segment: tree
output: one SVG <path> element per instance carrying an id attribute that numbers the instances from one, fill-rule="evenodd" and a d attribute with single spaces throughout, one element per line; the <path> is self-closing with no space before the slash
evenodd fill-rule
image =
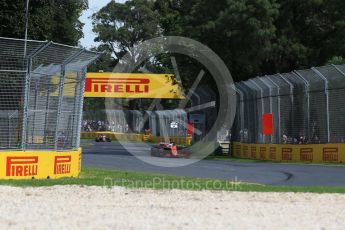
<path id="1" fill-rule="evenodd" d="M 88 0 L 30 0 L 29 14 L 29 23 L 28 38 L 36 40 L 49 40 L 70 45 L 78 45 L 78 40 L 83 37 L 82 28 L 83 24 L 78 20 L 83 10 L 87 9 L 88 4 Z M 18 38 L 24 38 L 25 24 L 25 0 L 0 0 L 0 19 L 1 23 L 0 28 L 0 36 Z"/>
<path id="2" fill-rule="evenodd" d="M 266 60 L 270 57 L 272 49 L 272 41 L 275 37 L 275 33 L 276 29 L 274 24 L 275 18 L 279 15 L 278 6 L 275 0 L 256 0 L 252 1 L 244 0 L 232 0 L 227 2 L 226 7 L 220 12 L 217 19 L 214 24 L 214 33 L 220 34 L 215 38 L 219 38 L 214 43 L 219 45 L 214 48 L 220 55 L 226 63 L 233 74 L 234 80 L 238 81 L 247 79 L 258 75 L 265 74 L 262 67 Z"/>
<path id="3" fill-rule="evenodd" d="M 345 60 L 344 58 L 339 56 L 336 56 L 334 57 L 327 62 L 327 64 L 332 65 L 330 64 L 337 65 L 343 65 L 345 64 Z"/>
<path id="4" fill-rule="evenodd" d="M 92 51 L 101 52 L 103 53 L 97 61 L 90 66 L 89 65 L 88 71 L 91 72 L 97 72 L 101 71 L 106 72 L 111 72 L 118 62 L 119 61 L 112 56 L 112 52 L 107 45 L 101 45 L 96 48 L 93 48 L 91 49 Z"/>
<path id="5" fill-rule="evenodd" d="M 92 16 L 94 29 L 93 30 L 97 35 L 95 41 L 100 42 L 102 47 L 110 51 L 112 57 L 115 57 L 115 64 L 127 53 L 130 57 L 128 61 L 134 64 L 140 57 L 141 53 L 135 50 L 138 44 L 146 40 L 157 37 L 159 34 L 159 14 L 153 10 L 153 2 L 145 0 L 132 0 L 124 3 L 118 3 L 112 1 Z M 134 100 L 129 100 L 127 106 L 131 109 L 138 109 L 138 103 Z M 139 65 L 136 69 L 140 69 Z"/>
<path id="6" fill-rule="evenodd" d="M 126 2 L 123 4 L 112 1 L 98 12 L 93 15 L 93 23 L 94 27 L 93 31 L 97 34 L 95 41 L 101 42 L 102 45 L 107 45 L 116 59 L 120 60 L 124 54 L 132 50 L 135 46 L 144 41 L 159 36 L 159 15 L 153 11 L 153 4 L 151 1 L 143 0 L 132 0 Z M 133 59 L 136 54 L 132 54 Z"/>
<path id="7" fill-rule="evenodd" d="M 227 65 L 236 81 L 243 80 L 260 75 L 271 74 L 326 64 L 335 57 L 345 57 L 345 0 L 307 0 L 303 1 L 295 0 L 221 0 L 217 1 L 197 0 L 158 0 L 154 2 L 146 0 L 132 0 L 124 4 L 112 2 L 94 16 L 95 32 L 99 34 L 97 40 L 108 46 L 118 59 L 131 48 L 142 41 L 150 38 L 163 35 L 185 36 L 196 40 L 208 46 L 218 54 Z M 195 62 L 179 56 L 178 63 L 185 82 L 194 82 L 195 72 L 201 68 Z M 159 59 L 160 67 L 166 71 L 171 70 L 170 58 L 164 57 Z M 151 64 L 150 68 L 155 69 Z"/>
<path id="8" fill-rule="evenodd" d="M 89 73 L 90 72 L 97 72 L 101 71 L 106 72 L 112 72 L 113 68 L 117 64 L 118 60 L 117 60 L 112 56 L 112 52 L 107 45 L 101 45 L 96 48 L 93 48 L 93 51 L 102 52 L 104 52 L 103 53 L 99 59 L 88 68 Z M 104 109 L 105 105 L 105 98 L 85 98 L 84 103 L 84 111 L 95 111 Z"/>
<path id="9" fill-rule="evenodd" d="M 278 6 L 275 0 L 261 0 L 257 1 L 239 0 L 221 0 L 217 1 L 197 0 L 188 1 L 186 0 L 173 0 L 167 1 L 161 0 L 157 0 L 156 7 L 161 15 L 161 24 L 164 35 L 178 35 L 192 38 L 207 45 L 219 55 L 225 62 L 233 74 L 234 80 L 243 80 L 260 73 L 262 64 L 269 56 L 271 51 L 271 40 L 274 39 L 275 33 L 274 21 L 278 14 Z"/>
<path id="10" fill-rule="evenodd" d="M 276 39 L 272 41 L 274 48 L 270 59 L 267 63 L 266 70 L 270 69 L 270 72 L 283 72 L 301 68 L 309 68 L 312 66 L 317 66 L 326 64 L 328 60 L 335 56 L 345 56 L 345 13 L 344 15 L 345 2 L 341 0 L 307 0 L 303 1 L 293 0 L 279 0 L 279 16 L 275 22 L 276 30 Z"/>

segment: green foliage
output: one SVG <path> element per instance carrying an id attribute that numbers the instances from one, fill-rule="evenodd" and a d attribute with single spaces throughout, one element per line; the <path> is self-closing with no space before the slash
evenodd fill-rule
<path id="1" fill-rule="evenodd" d="M 141 42 L 159 35 L 159 15 L 153 9 L 153 4 L 151 1 L 143 0 L 135 0 L 129 1 L 123 4 L 112 1 L 97 13 L 93 15 L 94 32 L 98 35 L 95 40 L 107 46 L 114 56 L 119 59 L 134 46 Z"/>
<path id="2" fill-rule="evenodd" d="M 95 32 L 99 34 L 97 40 L 109 46 L 118 59 L 131 47 L 147 39 L 162 35 L 170 35 L 190 37 L 205 44 L 215 51 L 224 61 L 230 69 L 235 80 L 244 80 L 258 75 L 271 74 L 325 64 L 335 56 L 345 56 L 345 2 L 341 0 L 308 0 L 304 1 L 294 0 L 223 0 L 216 1 L 198 0 L 158 0 L 154 2 L 146 0 L 131 0 L 123 4 L 112 2 L 94 16 Z M 201 67 L 183 57 L 179 57 L 178 62 L 182 76 L 186 76 L 185 82 L 192 81 L 196 75 L 195 70 Z M 161 71 L 171 71 L 169 64 L 169 58 L 162 58 L 160 62 Z"/>
<path id="3" fill-rule="evenodd" d="M 117 63 L 119 61 L 112 56 L 112 52 L 107 45 L 101 45 L 96 48 L 94 48 L 91 50 L 98 52 L 103 52 L 103 53 L 99 59 L 87 69 L 90 72 L 97 72 L 101 71 L 106 72 L 112 72 L 113 68 Z"/>
<path id="4" fill-rule="evenodd" d="M 293 0 L 279 0 L 279 16 L 275 22 L 275 26 L 277 30 L 275 38 L 272 42 L 274 50 L 266 68 L 266 72 L 290 71 L 297 68 L 308 68 L 312 66 L 317 66 L 326 64 L 328 60 L 335 56 L 343 56 L 345 52 L 345 16 L 344 12 L 345 2 L 341 0 L 307 0 L 303 1 Z"/>
<path id="5" fill-rule="evenodd" d="M 85 98 L 84 101 L 84 111 L 95 111 L 104 109 L 105 105 L 105 99 L 103 98 Z"/>
<path id="6" fill-rule="evenodd" d="M 29 12 L 30 12 L 28 37 L 31 39 L 40 40 L 51 40 L 60 43 L 72 45 L 77 45 L 80 38 L 83 38 L 82 28 L 83 24 L 79 20 L 82 11 L 86 9 L 88 4 L 88 0 L 30 0 Z M 0 0 L 0 19 L 1 23 L 0 28 L 0 36 L 7 37 L 24 38 L 25 26 L 25 0 Z"/>
<path id="7" fill-rule="evenodd" d="M 268 58 L 272 49 L 270 41 L 274 38 L 275 28 L 273 23 L 278 14 L 278 5 L 273 1 L 268 0 L 252 1 L 234 0 L 206 1 L 202 0 L 184 1 L 170 1 L 158 0 L 156 3 L 157 10 L 160 12 L 163 19 L 164 35 L 177 35 L 190 37 L 205 44 L 215 51 L 225 62 L 233 74 L 235 80 L 244 79 L 257 74 L 260 74 L 262 62 Z M 166 18 L 176 26 L 167 26 Z"/>
<path id="8" fill-rule="evenodd" d="M 336 56 L 334 57 L 327 62 L 327 64 L 332 65 L 330 64 L 337 65 L 341 65 L 345 64 L 345 59 L 342 57 Z"/>
<path id="9" fill-rule="evenodd" d="M 106 52 L 103 57 L 91 70 L 111 71 L 118 61 L 129 49 L 145 40 L 159 36 L 165 35 L 186 36 L 205 44 L 215 51 L 224 61 L 229 68 L 235 80 L 244 80 L 259 75 L 290 71 L 296 69 L 322 65 L 329 63 L 344 63 L 340 57 L 345 57 L 345 0 L 219 0 L 215 1 L 199 0 L 131 0 L 124 3 L 112 1 L 98 12 L 93 15 L 94 30 L 101 45 L 97 50 Z M 87 8 L 87 0 L 30 0 L 29 39 L 50 40 L 72 45 L 76 45 L 82 36 L 82 23 L 78 20 L 83 10 Z M 25 12 L 25 0 L 0 0 L 0 36 L 24 38 Z M 200 68 L 196 63 L 182 56 L 177 59 L 184 82 L 192 82 Z M 152 63 L 148 63 L 146 67 L 151 71 L 173 73 L 169 57 L 162 55 Z"/>

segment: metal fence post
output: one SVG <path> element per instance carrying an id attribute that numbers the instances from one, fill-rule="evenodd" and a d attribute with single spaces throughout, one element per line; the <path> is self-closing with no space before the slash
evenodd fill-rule
<path id="1" fill-rule="evenodd" d="M 79 113 L 80 113 L 80 107 L 78 107 L 78 103 L 77 100 L 80 95 L 82 81 L 81 77 L 79 80 L 79 74 L 77 71 L 77 80 L 76 85 L 74 91 L 74 97 L 75 95 L 73 106 L 72 123 L 72 132 L 70 136 L 71 139 L 72 137 L 71 144 L 73 149 L 76 143 L 77 145 L 77 141 L 74 140 L 76 139 L 73 139 L 75 131 L 77 131 L 79 126 L 79 124 L 75 122 L 78 122 L 80 118 L 75 116 Z M 75 130 L 74 124 L 77 124 L 77 130 Z M 82 100 L 82 97 L 79 99 Z M 81 130 L 81 126 L 80 129 L 78 130 Z M 78 102 L 81 103 L 81 101 Z"/>
<path id="2" fill-rule="evenodd" d="M 294 111 L 294 86 L 286 77 L 281 74 L 278 75 L 290 86 L 290 92 L 291 106 L 292 114 Z M 291 125 L 291 129 L 293 127 L 294 119 L 292 115 Z M 291 131 L 291 136 L 292 134 L 292 129 Z"/>
<path id="3" fill-rule="evenodd" d="M 12 146 L 11 145 L 11 138 L 12 138 L 10 134 L 11 134 L 11 118 L 9 114 L 7 112 L 8 120 L 8 147 Z"/>
<path id="4" fill-rule="evenodd" d="M 252 79 L 248 80 L 255 85 L 260 91 L 261 98 L 262 100 L 264 96 L 263 95 L 263 89 Z M 264 113 L 264 104 L 263 100 L 260 101 L 262 101 L 261 105 L 262 109 L 262 113 Z"/>
<path id="5" fill-rule="evenodd" d="M 48 110 L 50 106 L 50 99 L 49 101 L 50 95 L 50 88 L 49 86 L 47 90 L 46 103 L 45 107 L 46 111 L 45 114 L 45 118 L 44 122 L 45 120 L 44 133 L 44 143 L 47 143 L 47 136 L 48 124 L 47 119 L 48 121 Z"/>
<path id="6" fill-rule="evenodd" d="M 35 93 L 34 106 L 34 110 L 37 111 L 38 94 L 38 86 L 36 81 L 35 88 Z M 33 127 L 35 127 L 36 113 L 34 113 L 33 120 Z M 31 136 L 32 143 L 34 140 L 34 129 L 32 129 L 32 135 L 31 133 L 32 137 Z"/>
<path id="7" fill-rule="evenodd" d="M 84 96 L 82 95 L 79 109 L 79 116 L 77 122 L 78 122 L 77 131 L 77 136 L 76 148 L 79 148 L 80 144 L 80 132 L 82 123 L 83 111 L 84 100 Z M 80 93 L 84 93 L 85 86 L 86 72 L 87 72 L 86 68 L 81 71 L 82 76 L 81 77 L 81 86 L 79 94 Z"/>
<path id="8" fill-rule="evenodd" d="M 55 134 L 54 140 L 55 146 L 54 150 L 58 150 L 58 142 L 59 130 L 59 126 L 61 115 L 62 105 L 64 94 L 64 85 L 65 81 L 66 67 L 68 64 L 79 56 L 86 50 L 84 49 L 83 49 L 70 56 L 72 57 L 67 58 L 61 66 L 61 73 L 59 85 L 59 92 L 58 105 L 57 118 Z"/>
<path id="9" fill-rule="evenodd" d="M 277 116 L 278 122 L 278 134 L 276 138 L 277 138 L 277 143 L 280 143 L 281 141 L 281 135 L 280 137 L 281 129 L 281 114 L 280 110 L 281 100 L 280 95 L 281 89 L 279 85 L 277 84 L 272 80 L 271 80 L 269 76 L 265 76 L 268 77 L 264 80 L 267 80 L 271 82 L 277 89 L 277 98 L 278 106 L 277 104 L 278 110 L 277 108 L 278 112 Z M 270 93 L 272 96 L 272 90 L 270 87 Z M 273 112 L 273 105 L 271 108 L 272 114 Z"/>
<path id="10" fill-rule="evenodd" d="M 272 94 L 272 90 L 271 88 L 262 77 L 258 77 L 260 78 L 256 78 L 260 81 L 266 86 L 268 87 L 269 91 L 269 97 L 270 109 L 270 113 L 273 114 L 273 109 Z M 271 143 L 273 143 L 273 136 L 271 135 L 269 136 L 270 142 Z"/>
<path id="11" fill-rule="evenodd" d="M 22 151 L 26 149 L 27 139 L 27 134 L 28 118 L 28 114 L 29 98 L 30 88 L 29 90 L 30 85 L 31 75 L 32 62 L 32 58 L 30 57 L 28 58 L 27 59 L 27 71 L 25 79 L 24 90 L 24 100 L 22 105 L 23 107 L 23 119 L 22 124 L 23 122 L 22 128 L 21 147 Z"/>
<path id="12" fill-rule="evenodd" d="M 304 78 L 301 74 L 296 71 L 292 72 L 292 73 L 302 80 L 305 84 L 305 88 L 307 99 L 307 132 L 306 134 L 308 137 L 309 142 L 311 138 L 310 135 L 310 84 L 308 80 Z"/>
<path id="13" fill-rule="evenodd" d="M 64 89 L 64 85 L 65 71 L 66 65 L 62 63 L 61 68 L 60 80 L 59 83 L 58 106 L 56 126 L 54 138 L 54 149 L 57 150 L 58 148 L 58 138 L 59 122 L 61 114 L 61 108 L 63 99 Z"/>
<path id="14" fill-rule="evenodd" d="M 337 65 L 332 64 L 333 67 L 340 73 L 344 76 L 345 76 L 345 74 L 341 69 L 336 66 Z"/>
<path id="15" fill-rule="evenodd" d="M 35 56 L 36 56 L 49 46 L 50 46 L 51 42 L 47 42 L 41 46 L 33 52 L 34 53 L 27 57 L 27 70 L 25 79 L 24 92 L 23 111 L 22 129 L 21 144 L 21 149 L 24 150 L 26 149 L 27 141 L 27 136 L 28 116 L 29 99 L 30 91 L 30 85 L 31 77 L 32 61 Z"/>
<path id="16" fill-rule="evenodd" d="M 281 74 L 278 75 L 281 77 L 288 85 L 289 83 L 290 89 L 290 96 L 292 104 L 294 103 L 293 93 L 294 91 L 294 87 L 292 83 L 284 76 Z"/>
<path id="17" fill-rule="evenodd" d="M 269 76 L 267 76 L 267 80 L 269 80 L 277 89 L 277 107 L 278 113 L 277 117 L 278 121 L 278 128 L 277 143 L 281 143 L 281 112 L 281 97 L 280 92 L 281 94 L 281 89 L 279 85 L 274 82 Z"/>
<path id="18" fill-rule="evenodd" d="M 327 78 L 320 72 L 314 67 L 310 69 L 318 75 L 321 79 L 325 81 L 325 87 L 326 105 L 326 112 L 327 136 L 327 140 L 329 144 L 330 142 L 330 121 L 329 104 L 329 83 Z"/>
<path id="19" fill-rule="evenodd" d="M 260 122 L 262 119 L 262 117 L 264 113 L 265 108 L 264 107 L 264 95 L 263 95 L 264 93 L 262 88 L 252 79 L 248 80 L 253 84 L 260 90 L 261 104 L 261 117 L 259 119 Z M 265 143 L 266 143 L 266 139 L 264 135 L 262 134 L 262 130 L 260 130 L 259 129 L 259 133 L 258 133 L 262 139 L 262 142 Z M 260 128 L 262 129 L 262 127 Z"/>
<path id="20" fill-rule="evenodd" d="M 239 104 L 240 108 L 240 116 L 239 114 L 240 118 L 241 124 L 240 123 L 242 133 L 244 130 L 244 95 L 242 91 L 241 93 L 241 90 L 236 87 L 235 88 L 236 92 L 240 95 L 240 101 L 239 99 L 240 105 Z M 243 134 L 241 134 L 241 141 L 243 144 Z"/>
<path id="21" fill-rule="evenodd" d="M 254 139 L 249 140 L 250 119 L 249 113 L 248 115 L 248 120 L 247 124 L 248 134 L 248 139 L 249 143 L 261 142 L 260 141 L 261 135 L 261 131 L 259 127 L 262 125 L 260 123 L 261 117 L 258 116 L 254 118 L 257 120 L 254 120 L 255 128 L 254 126 L 253 137 Z M 254 84 L 249 80 L 247 81 L 243 81 L 243 83 L 248 89 L 247 94 L 248 96 L 250 92 L 255 92 L 255 97 L 253 97 L 253 102 L 252 102 L 256 109 L 257 108 L 258 110 L 258 100 L 256 92 L 257 92 L 253 87 L 251 84 Z M 263 108 L 263 103 L 261 103 L 261 111 Z M 249 101 L 247 101 L 248 105 L 248 109 L 250 106 Z M 263 111 L 262 110 L 260 116 L 262 116 Z M 254 85 L 254 88 L 258 86 Z M 262 93 L 261 96 L 262 98 Z"/>
<path id="22" fill-rule="evenodd" d="M 263 98 L 263 91 L 257 83 L 252 79 L 249 80 L 242 83 L 245 83 L 244 84 L 252 90 L 253 90 L 253 86 L 250 85 L 253 84 L 254 86 L 254 88 L 258 88 L 260 92 L 261 106 L 261 113 L 259 119 L 258 117 L 258 121 L 259 123 L 262 119 L 262 116 L 264 113 L 265 108 Z M 262 130 L 255 130 L 258 132 L 255 135 L 260 138 L 257 139 L 262 139 L 258 141 L 265 142 L 265 139 L 263 135 L 262 134 Z M 258 98 L 256 98 L 256 105 L 258 102 Z"/>
<path id="23" fill-rule="evenodd" d="M 249 87 L 243 82 L 239 82 L 236 87 L 238 90 L 242 92 L 243 101 L 242 102 L 242 124 L 243 126 L 241 131 L 240 129 L 240 133 L 242 140 L 243 143 L 254 142 L 252 135 L 256 136 L 256 132 L 256 128 L 257 122 L 254 121 L 254 125 L 250 127 L 252 129 L 249 129 L 250 119 L 251 114 L 248 109 L 252 102 L 254 103 L 254 102 L 250 100 L 251 96 L 250 93 L 246 87 Z M 251 133 L 249 133 L 249 131 L 253 131 L 251 130 L 255 130 Z M 245 134 L 247 134 L 247 138 L 245 138 Z"/>

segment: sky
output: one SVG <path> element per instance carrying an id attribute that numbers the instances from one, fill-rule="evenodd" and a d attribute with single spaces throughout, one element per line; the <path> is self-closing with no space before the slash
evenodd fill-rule
<path id="1" fill-rule="evenodd" d="M 89 0 L 89 9 L 83 12 L 83 15 L 79 18 L 81 19 L 79 20 L 85 24 L 83 29 L 84 35 L 84 39 L 83 37 L 80 41 L 82 46 L 87 48 L 91 48 L 97 46 L 97 43 L 94 42 L 94 38 L 97 36 L 92 32 L 92 19 L 90 18 L 93 14 L 94 13 L 98 12 L 101 8 L 108 4 L 111 0 Z M 125 0 L 116 0 L 116 2 L 125 2 Z"/>

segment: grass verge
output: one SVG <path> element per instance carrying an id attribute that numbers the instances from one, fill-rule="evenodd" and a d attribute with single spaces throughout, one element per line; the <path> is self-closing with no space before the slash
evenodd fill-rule
<path id="1" fill-rule="evenodd" d="M 115 186 L 120 186 L 130 188 L 163 189 L 199 190 L 231 191 L 248 192 L 298 192 L 321 193 L 340 193 L 345 194 L 345 187 L 301 187 L 279 186 L 269 186 L 257 184 L 244 183 L 237 181 L 231 181 L 208 179 L 199 179 L 188 177 L 166 176 L 168 175 L 146 173 L 118 171 L 93 168 L 83 168 L 82 172 L 79 178 L 69 178 L 53 180 L 0 180 L 0 185 L 5 185 L 21 187 L 36 187 L 60 185 L 100 186 L 108 187 Z"/>

